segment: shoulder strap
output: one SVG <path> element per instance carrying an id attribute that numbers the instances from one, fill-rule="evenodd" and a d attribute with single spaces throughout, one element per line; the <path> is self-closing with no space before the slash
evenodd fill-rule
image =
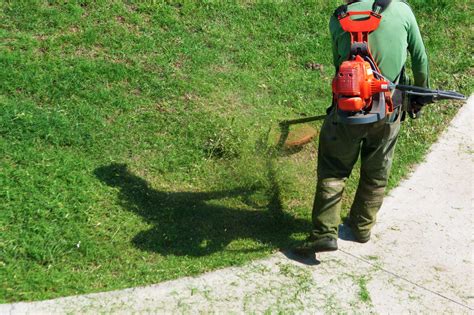
<path id="1" fill-rule="evenodd" d="M 380 14 L 390 5 L 391 1 L 392 0 L 375 0 L 372 7 L 372 11 L 376 13 Z M 347 13 L 348 8 L 348 4 L 349 5 L 360 1 L 358 0 L 354 0 L 356 1 L 352 1 L 347 4 L 342 5 L 337 8 L 336 9 L 333 14 L 336 18 Z"/>
<path id="2" fill-rule="evenodd" d="M 335 9 L 334 14 L 333 12 L 333 16 L 337 18 L 342 15 L 346 13 L 347 12 L 347 8 L 348 6 L 349 5 L 345 4 L 343 5 L 342 5 Z"/>
<path id="3" fill-rule="evenodd" d="M 355 0 L 340 6 L 334 11 L 334 16 L 337 17 L 346 13 L 348 8 L 348 5 L 350 5 L 354 3 L 359 2 L 359 0 Z"/>
<path id="4" fill-rule="evenodd" d="M 380 14 L 390 5 L 391 1 L 392 0 L 376 0 L 373 5 L 372 7 L 372 11 L 378 14 Z"/>

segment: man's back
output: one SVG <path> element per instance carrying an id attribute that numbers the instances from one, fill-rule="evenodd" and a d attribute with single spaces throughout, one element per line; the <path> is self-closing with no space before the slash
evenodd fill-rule
<path id="1" fill-rule="evenodd" d="M 402 1 L 393 0 L 382 14 L 383 18 L 378 29 L 369 35 L 369 44 L 372 54 L 383 74 L 392 81 L 396 79 L 405 63 L 407 58 L 407 50 L 410 52 L 415 80 L 415 85 L 428 87 L 428 63 L 425 50 L 415 17 L 410 7 Z M 350 49 L 350 36 L 342 30 L 337 18 L 333 16 L 330 21 L 330 31 L 332 36 L 333 44 L 334 64 L 336 68 L 345 60 L 347 60 Z M 362 0 L 348 6 L 348 11 L 366 11 L 372 9 L 373 1 L 369 0 Z"/>

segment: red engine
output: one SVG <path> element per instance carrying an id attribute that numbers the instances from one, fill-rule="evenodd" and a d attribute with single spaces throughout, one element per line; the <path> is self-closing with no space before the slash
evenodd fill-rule
<path id="1" fill-rule="evenodd" d="M 354 60 L 346 61 L 342 63 L 337 74 L 334 78 L 332 84 L 332 89 L 339 108 L 344 111 L 357 112 L 368 108 L 372 102 L 372 96 L 381 92 L 385 92 L 389 91 L 389 82 L 375 78 L 373 71 L 369 63 L 362 58 L 361 56 L 357 55 Z"/>

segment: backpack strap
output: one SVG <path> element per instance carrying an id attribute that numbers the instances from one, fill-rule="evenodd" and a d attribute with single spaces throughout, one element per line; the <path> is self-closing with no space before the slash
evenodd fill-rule
<path id="1" fill-rule="evenodd" d="M 391 1 L 392 0 L 376 0 L 373 5 L 372 7 L 372 11 L 378 14 L 380 14 L 390 5 Z"/>
<path id="2" fill-rule="evenodd" d="M 348 12 L 347 11 L 348 6 L 349 5 L 346 4 L 342 5 L 335 9 L 334 13 L 333 14 L 334 17 L 337 18 L 342 15 L 343 15 Z"/>
<path id="3" fill-rule="evenodd" d="M 343 5 L 342 5 L 335 9 L 334 14 L 333 12 L 334 17 L 338 18 L 338 17 L 347 13 L 348 6 L 354 3 L 359 2 L 359 0 L 355 0 Z"/>
<path id="4" fill-rule="evenodd" d="M 392 0 L 375 0 L 372 7 L 372 11 L 378 14 L 380 14 L 390 5 L 391 1 Z M 348 7 L 350 5 L 354 3 L 359 2 L 359 0 L 354 0 L 356 1 L 352 1 L 347 4 L 342 5 L 335 9 L 334 14 L 333 12 L 334 17 L 338 18 L 338 17 L 343 15 L 347 13 Z"/>

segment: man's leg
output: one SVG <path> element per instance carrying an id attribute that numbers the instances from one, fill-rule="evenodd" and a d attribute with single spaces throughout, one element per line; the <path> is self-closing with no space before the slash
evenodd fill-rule
<path id="1" fill-rule="evenodd" d="M 363 126 L 352 126 L 335 122 L 335 117 L 336 113 L 333 112 L 325 121 L 321 130 L 319 140 L 318 163 L 317 171 L 318 175 L 318 179 L 315 197 L 312 214 L 312 219 L 313 227 L 311 233 L 311 238 L 315 240 L 329 237 L 337 240 L 338 228 L 340 222 L 341 202 L 346 180 L 350 174 L 359 154 L 361 138 L 367 128 Z"/>
<path id="2" fill-rule="evenodd" d="M 319 178 L 317 184 L 312 213 L 312 222 L 313 226 L 311 234 L 313 239 L 317 239 L 326 237 L 337 238 L 338 226 L 340 223 L 341 201 L 345 185 L 346 177 L 341 178 Z"/>
<path id="3" fill-rule="evenodd" d="M 341 201 L 346 179 L 350 174 L 353 167 L 358 157 L 360 142 L 353 139 L 342 124 L 333 123 L 334 119 L 330 114 L 326 119 L 322 127 L 319 139 L 318 162 L 318 177 L 315 197 L 312 214 L 312 220 L 313 226 L 308 239 L 304 244 L 294 249 L 294 253 L 298 255 L 305 256 L 311 255 L 317 252 L 337 250 L 338 226 L 340 222 Z"/>
<path id="4" fill-rule="evenodd" d="M 359 185 L 356 194 L 350 213 L 350 222 L 356 238 L 360 242 L 365 242 L 369 240 L 371 229 L 375 223 L 377 214 L 382 204 L 387 183 L 393 159 L 394 152 L 400 128 L 400 123 L 398 119 L 392 123 L 379 122 L 368 133 L 367 138 L 363 141 L 361 149 L 361 169 Z"/>

